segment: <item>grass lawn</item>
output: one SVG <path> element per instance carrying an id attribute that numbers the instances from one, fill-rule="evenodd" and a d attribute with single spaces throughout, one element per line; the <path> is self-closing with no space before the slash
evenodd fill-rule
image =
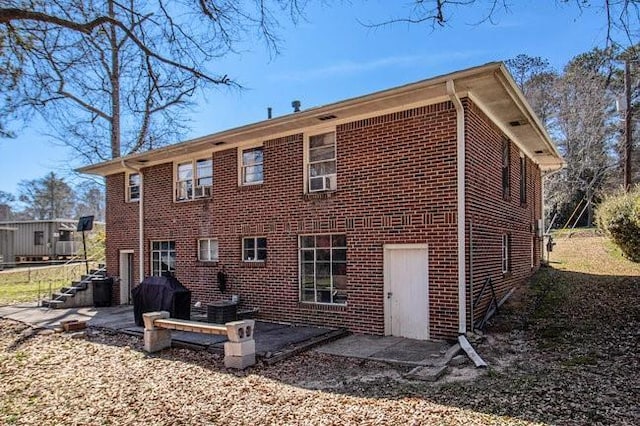
<path id="1" fill-rule="evenodd" d="M 47 266 L 11 269 L 0 271 L 0 305 L 4 305 L 22 302 L 33 302 L 38 300 L 38 295 L 41 298 L 47 297 L 50 291 L 54 292 L 59 291 L 61 287 L 68 286 L 72 280 L 77 279 L 85 272 L 85 265 L 80 263 L 71 265 Z"/>
<path id="2" fill-rule="evenodd" d="M 140 338 L 94 330 L 82 340 L 56 335 L 40 335 L 21 324 L 0 319 L 0 424 L 253 425 L 433 425 L 639 425 L 640 417 L 640 265 L 629 262 L 603 238 L 590 232 L 558 239 L 549 268 L 542 268 L 530 282 L 522 286 L 491 321 L 486 334 L 473 345 L 491 367 L 480 374 L 469 364 L 451 368 L 447 376 L 435 384 L 404 379 L 409 368 L 307 352 L 274 365 L 259 365 L 241 373 L 225 370 L 221 356 L 204 351 L 172 348 L 155 355 L 144 355 Z"/>

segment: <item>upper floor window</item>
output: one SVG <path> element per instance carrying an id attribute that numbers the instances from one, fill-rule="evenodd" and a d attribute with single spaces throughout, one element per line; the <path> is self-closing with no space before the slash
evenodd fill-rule
<path id="1" fill-rule="evenodd" d="M 246 185 L 259 184 L 263 182 L 263 147 L 253 147 L 255 148 L 246 149 L 241 151 L 241 184 Z"/>
<path id="2" fill-rule="evenodd" d="M 504 199 L 509 199 L 511 191 L 510 174 L 511 167 L 510 166 L 510 140 L 504 139 L 502 143 L 502 193 Z"/>
<path id="3" fill-rule="evenodd" d="M 522 156 L 520 158 L 520 203 L 524 205 L 527 203 L 527 168 L 526 157 Z"/>
<path id="4" fill-rule="evenodd" d="M 218 261 L 218 241 L 214 239 L 198 239 L 198 260 L 208 262 L 213 262 Z"/>
<path id="5" fill-rule="evenodd" d="M 321 134 L 310 136 L 308 144 L 308 161 L 307 170 L 308 192 L 317 192 L 337 189 L 336 160 L 336 141 L 335 132 Z"/>
<path id="6" fill-rule="evenodd" d="M 140 197 L 140 187 L 141 179 L 139 173 L 130 173 L 127 177 L 126 198 L 128 202 L 139 201 Z"/>
<path id="7" fill-rule="evenodd" d="M 176 177 L 176 201 L 181 201 L 207 197 L 211 197 L 211 190 L 213 182 L 213 163 L 212 159 L 199 159 L 191 161 L 183 162 L 177 164 Z"/>
<path id="8" fill-rule="evenodd" d="M 266 238 L 262 237 L 244 237 L 243 240 L 243 261 L 248 262 L 258 261 L 261 262 L 265 261 L 267 257 L 267 242 Z"/>

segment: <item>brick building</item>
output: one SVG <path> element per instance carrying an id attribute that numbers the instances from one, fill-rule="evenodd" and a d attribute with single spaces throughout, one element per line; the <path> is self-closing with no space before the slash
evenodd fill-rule
<path id="1" fill-rule="evenodd" d="M 465 331 L 486 312 L 491 292 L 474 304 L 486 279 L 491 278 L 498 300 L 538 269 L 541 260 L 542 174 L 563 166 L 561 157 L 502 63 L 492 63 L 396 88 L 295 113 L 80 169 L 84 172 L 107 177 L 107 269 L 116 278 L 113 304 L 128 303 L 131 285 L 144 276 L 171 272 L 193 292 L 192 301 L 210 302 L 238 295 L 244 307 L 259 308 L 259 318 L 299 323 L 346 327 L 355 332 L 396 335 L 421 339 L 451 338 Z M 225 293 L 221 291 L 218 275 L 221 270 L 227 276 Z"/>

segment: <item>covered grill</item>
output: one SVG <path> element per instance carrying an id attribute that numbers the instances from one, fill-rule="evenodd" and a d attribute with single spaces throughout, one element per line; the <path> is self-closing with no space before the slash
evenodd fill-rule
<path id="1" fill-rule="evenodd" d="M 143 326 L 142 313 L 158 311 L 169 311 L 171 318 L 185 319 L 190 320 L 190 314 L 191 292 L 185 287 L 174 277 L 162 276 L 152 276 L 144 279 L 143 282 L 132 290 L 132 296 L 134 307 L 134 314 L 136 325 Z"/>

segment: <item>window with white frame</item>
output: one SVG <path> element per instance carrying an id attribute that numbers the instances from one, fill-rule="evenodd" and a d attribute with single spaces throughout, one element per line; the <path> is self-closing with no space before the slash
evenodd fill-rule
<path id="1" fill-rule="evenodd" d="M 308 192 L 317 192 L 333 190 L 337 189 L 336 146 L 336 141 L 335 132 L 331 132 L 322 134 L 310 136 L 308 142 L 308 167 L 307 172 Z"/>
<path id="2" fill-rule="evenodd" d="M 126 193 L 128 202 L 132 202 L 139 201 L 140 197 L 140 190 L 141 178 L 139 173 L 129 173 L 127 176 L 127 182 Z"/>
<path id="3" fill-rule="evenodd" d="M 218 241 L 215 239 L 198 239 L 198 260 L 206 262 L 214 262 L 218 261 Z"/>
<path id="4" fill-rule="evenodd" d="M 346 235 L 341 234 L 308 235 L 299 237 L 299 246 L 300 296 L 302 302 L 337 304 L 347 304 L 346 288 L 347 280 L 347 258 Z"/>
<path id="5" fill-rule="evenodd" d="M 243 253 L 242 255 L 243 261 L 248 262 L 264 262 L 267 258 L 267 239 L 263 237 L 244 237 L 242 240 Z"/>
<path id="6" fill-rule="evenodd" d="M 175 241 L 153 241 L 151 244 L 151 275 L 156 276 L 162 276 L 173 275 L 175 272 L 176 256 Z"/>
<path id="7" fill-rule="evenodd" d="M 183 201 L 201 198 L 210 197 L 213 183 L 213 161 L 210 159 L 199 159 L 178 163 L 176 167 L 176 201 Z"/>
<path id="8" fill-rule="evenodd" d="M 251 185 L 263 183 L 263 147 L 261 146 L 242 150 L 241 155 L 241 185 Z"/>
<path id="9" fill-rule="evenodd" d="M 502 272 L 505 273 L 509 272 L 511 269 L 511 238 L 510 234 L 506 233 L 502 235 Z"/>
<path id="10" fill-rule="evenodd" d="M 502 163 L 501 167 L 502 177 L 502 189 L 503 199 L 508 200 L 511 194 L 511 179 L 510 175 L 511 171 L 510 148 L 510 142 L 507 138 L 502 141 Z"/>

